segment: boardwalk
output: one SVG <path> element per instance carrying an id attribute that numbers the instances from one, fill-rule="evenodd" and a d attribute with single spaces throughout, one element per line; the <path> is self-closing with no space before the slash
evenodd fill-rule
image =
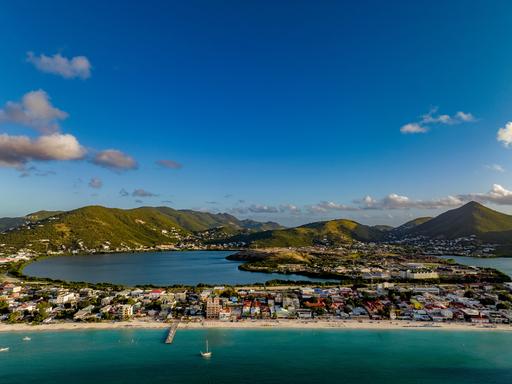
<path id="1" fill-rule="evenodd" d="M 169 331 L 165 341 L 166 344 L 172 344 L 173 341 L 178 327 L 179 323 L 180 322 L 176 321 L 172 323 L 169 329 Z"/>

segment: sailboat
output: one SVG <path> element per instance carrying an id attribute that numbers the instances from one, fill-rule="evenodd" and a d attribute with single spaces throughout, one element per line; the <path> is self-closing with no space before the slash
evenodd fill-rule
<path id="1" fill-rule="evenodd" d="M 210 352 L 208 346 L 208 341 L 206 338 L 206 351 L 200 351 L 201 356 L 204 358 L 211 358 L 212 354 L 211 350 Z"/>

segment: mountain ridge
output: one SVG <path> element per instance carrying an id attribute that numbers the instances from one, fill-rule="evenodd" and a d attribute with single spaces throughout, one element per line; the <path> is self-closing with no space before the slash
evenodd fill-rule
<path id="1" fill-rule="evenodd" d="M 186 240 L 194 244 L 244 244 L 251 247 L 296 247 L 318 245 L 335 246 L 355 242 L 382 242 L 419 237 L 438 239 L 454 239 L 462 237 L 471 237 L 481 242 L 505 245 L 512 245 L 512 216 L 488 208 L 476 202 L 471 202 L 461 207 L 447 211 L 433 218 L 421 217 L 407 222 L 397 227 L 364 225 L 352 220 L 342 219 L 314 222 L 291 228 L 285 228 L 274 222 L 259 222 L 248 219 L 241 220 L 227 213 L 213 213 L 188 210 L 178 210 L 168 207 L 142 207 L 130 209 L 111 208 L 99 206 L 88 206 L 69 211 L 40 211 L 26 216 L 20 226 L 0 233 L 0 244 L 5 244 L 12 249 L 20 249 L 29 245 L 40 250 L 99 249 L 106 247 L 113 249 L 133 249 L 178 244 Z M 7 223 L 13 224 L 12 219 L 3 219 Z"/>
<path id="2" fill-rule="evenodd" d="M 512 238 L 509 236 L 512 231 L 512 216 L 489 208 L 477 202 L 472 201 L 458 208 L 447 211 L 423 223 L 412 228 L 407 234 L 410 235 L 421 235 L 433 238 L 453 239 L 462 237 L 475 236 L 479 239 L 485 241 L 494 241 L 505 244 L 512 243 Z"/>
<path id="3" fill-rule="evenodd" d="M 176 244 L 185 238 L 199 232 L 204 232 L 212 230 L 216 233 L 210 236 L 231 236 L 237 233 L 264 230 L 268 228 L 282 228 L 279 224 L 270 222 L 260 223 L 253 221 L 242 221 L 229 214 L 216 214 L 187 210 L 178 210 L 168 207 L 142 207 L 130 209 L 111 208 L 92 205 L 53 214 L 47 214 L 43 219 L 36 221 L 26 221 L 20 226 L 0 234 L 0 243 L 6 244 L 14 249 L 20 249 L 30 243 L 36 250 L 99 249 L 107 245 L 113 249 L 129 249 L 147 246 L 156 246 L 164 244 Z"/>

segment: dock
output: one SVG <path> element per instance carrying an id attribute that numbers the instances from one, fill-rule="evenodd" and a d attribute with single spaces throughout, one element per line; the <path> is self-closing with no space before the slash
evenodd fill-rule
<path id="1" fill-rule="evenodd" d="M 178 329 L 179 321 L 176 321 L 172 323 L 169 329 L 168 334 L 165 340 L 165 343 L 168 344 L 172 344 L 177 330 Z"/>

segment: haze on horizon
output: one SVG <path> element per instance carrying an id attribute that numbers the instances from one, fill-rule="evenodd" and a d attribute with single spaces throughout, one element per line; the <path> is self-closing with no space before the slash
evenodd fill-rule
<path id="1" fill-rule="evenodd" d="M 0 34 L 4 36 L 0 70 L 0 216 L 20 216 L 38 210 L 64 210 L 95 204 L 113 207 L 165 206 L 231 213 L 238 217 L 293 225 L 339 217 L 351 218 L 363 223 L 397 225 L 417 216 L 433 216 L 474 199 L 502 212 L 512 213 L 512 108 L 512 37 L 508 31 L 512 21 L 512 3 L 497 1 L 434 1 L 427 3 L 365 1 L 358 4 L 298 1 L 260 2 L 156 1 L 148 5 L 133 1 L 117 2 L 54 1 L 46 4 L 34 0 L 5 4 L 0 15 Z"/>

